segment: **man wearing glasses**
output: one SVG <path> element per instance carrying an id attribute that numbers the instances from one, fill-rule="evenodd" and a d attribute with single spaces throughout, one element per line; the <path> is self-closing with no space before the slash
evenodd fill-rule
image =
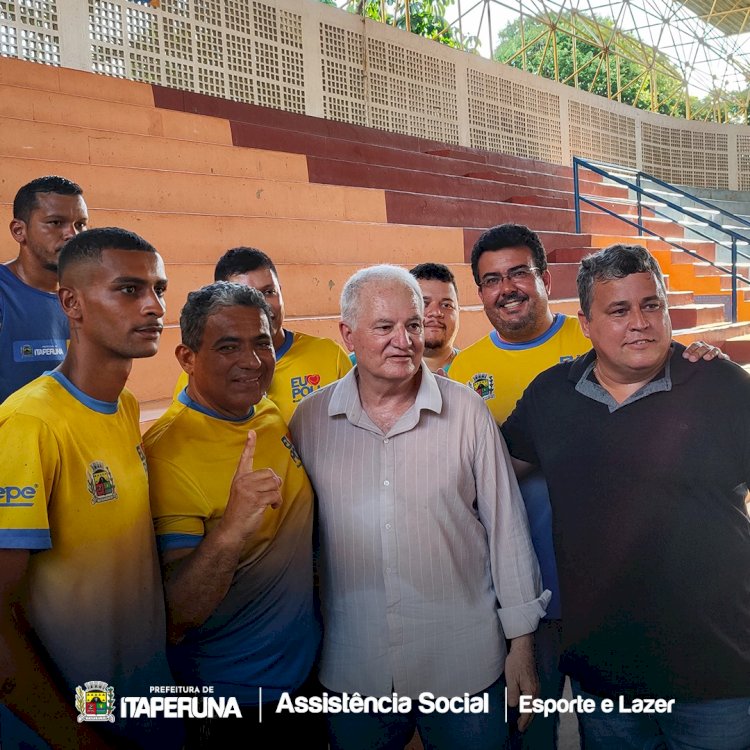
<path id="1" fill-rule="evenodd" d="M 545 251 L 537 234 L 522 225 L 504 224 L 489 229 L 479 238 L 472 251 L 471 261 L 472 271 L 485 312 L 494 329 L 489 334 L 457 355 L 451 367 L 450 377 L 471 387 L 483 397 L 499 425 L 509 416 L 528 383 L 542 371 L 560 362 L 570 360 L 590 349 L 590 343 L 584 336 L 576 318 L 551 312 L 548 301 L 551 280 Z"/>

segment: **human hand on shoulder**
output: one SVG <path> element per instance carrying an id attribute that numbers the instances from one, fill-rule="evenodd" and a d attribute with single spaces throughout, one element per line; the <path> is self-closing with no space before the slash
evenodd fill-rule
<path id="1" fill-rule="evenodd" d="M 729 360 L 731 358 L 719 348 L 715 346 L 699 340 L 690 344 L 683 353 L 682 357 L 694 363 L 703 360 L 709 361 L 716 358 Z"/>

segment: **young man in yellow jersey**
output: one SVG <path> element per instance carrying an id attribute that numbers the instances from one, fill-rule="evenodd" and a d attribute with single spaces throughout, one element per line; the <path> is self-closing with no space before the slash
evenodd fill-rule
<path id="1" fill-rule="evenodd" d="M 0 407 L 0 590 L 0 700 L 40 736 L 29 741 L 30 746 L 59 748 L 104 747 L 124 737 L 141 746 L 170 747 L 163 735 L 149 735 L 145 721 L 107 721 L 119 696 L 148 694 L 149 686 L 170 682 L 164 651 L 165 613 L 149 506 L 146 465 L 140 438 L 138 404 L 124 388 L 134 359 L 156 355 L 163 324 L 166 281 L 163 262 L 152 246 L 140 237 L 123 229 L 106 228 L 80 233 L 64 246 L 59 256 L 60 303 L 71 325 L 70 347 L 59 368 L 44 374 L 11 395 Z M 3 747 L 17 747 L 19 738 L 4 736 Z M 99 682 L 98 701 L 89 694 L 90 682 Z M 92 730 L 104 726 L 120 738 Z M 103 714 L 105 721 L 88 723 Z"/>
<path id="2" fill-rule="evenodd" d="M 238 247 L 227 251 L 217 262 L 214 275 L 215 281 L 230 281 L 255 288 L 262 293 L 271 311 L 272 339 L 276 361 L 274 377 L 268 389 L 268 398 L 276 404 L 285 422 L 289 422 L 298 404 L 305 396 L 338 379 L 348 372 L 352 366 L 348 356 L 340 345 L 329 339 L 291 331 L 283 327 L 285 317 L 284 302 L 276 268 L 269 256 L 257 249 L 246 247 Z M 187 382 L 185 375 L 178 380 L 177 393 L 183 389 Z"/>
<path id="3" fill-rule="evenodd" d="M 230 748 L 243 732 L 253 746 L 295 745 L 301 733 L 307 738 L 306 748 L 326 747 L 324 739 L 318 742 L 315 717 L 276 715 L 276 702 L 303 687 L 311 670 L 320 637 L 313 610 L 312 538 L 313 492 L 278 408 L 264 396 L 274 375 L 273 316 L 261 292 L 245 285 L 217 282 L 189 294 L 180 319 L 182 341 L 175 353 L 189 380 L 187 386 L 145 436 L 153 517 L 165 578 L 171 665 L 177 681 L 189 685 L 211 686 L 216 697 L 235 698 L 242 709 L 243 723 L 204 719 L 188 727 L 188 748 Z"/>

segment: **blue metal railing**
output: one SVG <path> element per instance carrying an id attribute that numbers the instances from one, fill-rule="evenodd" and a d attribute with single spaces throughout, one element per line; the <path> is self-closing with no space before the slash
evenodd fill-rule
<path id="1" fill-rule="evenodd" d="M 721 214 L 737 224 L 746 226 L 750 236 L 750 222 L 745 219 L 646 173 L 631 168 L 588 161 L 573 157 L 573 172 L 575 203 L 575 221 L 576 233 L 581 233 L 581 204 L 586 204 L 635 228 L 641 233 L 660 239 L 672 247 L 706 263 L 721 272 L 730 275 L 732 280 L 731 312 L 732 322 L 737 322 L 737 286 L 739 281 L 750 284 L 750 280 L 737 272 L 738 256 L 750 261 L 750 256 L 738 249 L 738 242 L 747 243 L 748 237 L 694 212 L 689 209 L 643 187 L 644 180 L 701 205 L 715 213 Z M 731 253 L 731 270 L 717 263 L 645 226 L 643 217 L 644 197 L 656 203 L 646 206 L 655 215 L 680 226 L 679 221 L 660 210 L 660 206 L 668 208 L 682 216 L 690 218 L 726 236 L 729 244 L 718 243 L 725 247 L 729 246 Z M 579 173 L 581 169 L 588 170 L 620 185 L 635 193 L 637 214 L 634 221 L 597 202 L 593 197 L 581 194 Z M 693 233 L 712 243 L 717 242 L 715 238 L 691 227 Z M 626 179 L 622 173 L 631 174 L 635 179 Z"/>

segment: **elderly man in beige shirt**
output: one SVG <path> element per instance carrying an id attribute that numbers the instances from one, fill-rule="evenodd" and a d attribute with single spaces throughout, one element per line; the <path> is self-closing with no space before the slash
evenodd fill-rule
<path id="1" fill-rule="evenodd" d="M 423 298 L 416 280 L 395 266 L 376 266 L 356 272 L 343 287 L 340 330 L 347 348 L 356 354 L 357 366 L 345 377 L 303 400 L 290 424 L 293 439 L 314 487 L 319 505 L 321 599 L 325 629 L 319 679 L 330 693 L 409 699 L 378 704 L 379 711 L 359 713 L 331 712 L 328 716 L 332 749 L 403 749 L 416 727 L 430 748 L 464 750 L 468 740 L 473 750 L 497 750 L 509 729 L 503 720 L 505 683 L 510 706 L 537 690 L 532 637 L 550 594 L 542 592 L 538 567 L 529 536 L 527 519 L 502 438 L 482 400 L 466 386 L 433 375 L 423 364 Z M 448 707 L 447 712 L 430 711 L 436 704 Z"/>

